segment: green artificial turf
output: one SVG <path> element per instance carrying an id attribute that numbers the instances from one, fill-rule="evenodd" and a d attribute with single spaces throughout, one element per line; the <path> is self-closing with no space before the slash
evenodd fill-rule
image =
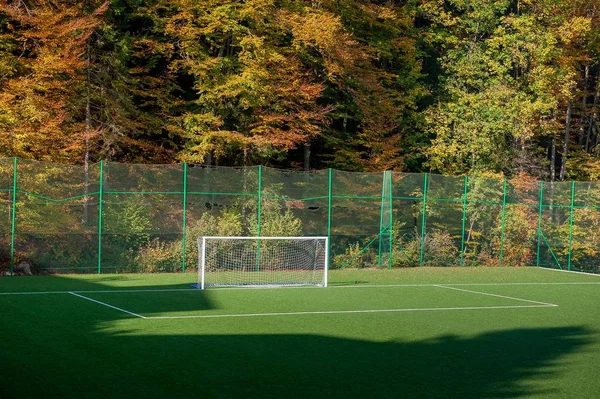
<path id="1" fill-rule="evenodd" d="M 166 398 L 355 398 L 594 398 L 600 390 L 600 381 L 596 376 L 600 366 L 600 277 L 527 268 L 419 268 L 399 270 L 346 270 L 329 272 L 330 288 L 236 289 L 192 290 L 187 287 L 197 279 L 194 274 L 115 275 L 0 277 L 0 398 L 113 398 L 117 397 Z"/>

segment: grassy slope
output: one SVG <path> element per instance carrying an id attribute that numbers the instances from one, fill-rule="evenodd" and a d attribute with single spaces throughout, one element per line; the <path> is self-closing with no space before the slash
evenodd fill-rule
<path id="1" fill-rule="evenodd" d="M 465 287 L 474 290 L 559 304 L 558 308 L 508 309 L 401 313 L 331 314 L 250 318 L 142 320 L 67 294 L 0 296 L 0 397 L 145 397 L 149 398 L 204 397 L 362 397 L 558 398 L 593 397 L 600 387 L 596 374 L 600 366 L 600 285 L 507 285 Z M 254 290 L 138 294 L 88 293 L 90 297 L 148 315 L 274 311 L 462 306 L 520 304 L 507 300 L 426 287 L 376 289 L 354 288 Z M 421 269 L 401 270 L 332 271 L 329 279 L 333 286 L 372 284 L 558 282 L 600 282 L 599 277 L 518 268 L 494 269 Z M 0 278 L 0 292 L 47 291 L 90 291 L 135 287 L 139 289 L 182 288 L 195 279 L 194 274 L 120 275 Z"/>

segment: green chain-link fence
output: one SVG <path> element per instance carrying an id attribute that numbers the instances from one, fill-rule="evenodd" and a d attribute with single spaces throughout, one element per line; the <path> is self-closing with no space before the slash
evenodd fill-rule
<path id="1" fill-rule="evenodd" d="M 245 168 L 209 167 L 189 164 L 167 165 L 134 165 L 100 162 L 85 171 L 82 166 L 62 165 L 10 158 L 0 160 L 0 264 L 5 274 L 12 274 L 21 262 L 28 262 L 36 273 L 174 272 L 195 269 L 197 256 L 196 238 L 203 235 L 254 236 L 330 236 L 330 268 L 357 267 L 474 266 L 534 265 L 569 270 L 600 271 L 600 187 L 597 183 L 539 182 L 522 176 L 509 180 L 475 176 L 461 177 L 390 172 L 370 173 L 350 173 L 331 169 L 311 172 L 288 171 L 258 166 Z"/>

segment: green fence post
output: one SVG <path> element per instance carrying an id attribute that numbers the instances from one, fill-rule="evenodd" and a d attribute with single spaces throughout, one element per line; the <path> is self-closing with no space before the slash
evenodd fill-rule
<path id="1" fill-rule="evenodd" d="M 421 238 L 420 252 L 419 261 L 419 267 L 423 266 L 424 250 L 425 241 L 426 213 L 427 194 L 428 188 L 428 174 L 426 173 L 424 174 L 423 199 L 422 211 Z"/>
<path id="2" fill-rule="evenodd" d="M 182 227 L 182 272 L 185 272 L 186 268 L 186 238 L 187 216 L 187 177 L 188 165 L 184 161 L 183 168 L 183 204 Z"/>
<path id="3" fill-rule="evenodd" d="M 380 216 L 379 242 L 378 251 L 378 267 L 381 267 L 382 261 L 381 257 L 382 247 L 382 234 L 384 230 L 384 223 L 385 201 L 385 193 L 386 177 L 386 173 L 384 170 L 383 174 L 382 183 L 381 197 Z"/>
<path id="4" fill-rule="evenodd" d="M 539 207 L 538 221 L 537 242 L 536 266 L 539 267 L 540 265 L 540 253 L 542 234 L 542 226 L 543 204 L 543 196 L 544 182 L 540 180 L 540 184 Z"/>
<path id="5" fill-rule="evenodd" d="M 391 259 L 392 253 L 392 194 L 392 171 L 384 171 L 382 181 L 382 191 L 381 198 L 380 219 L 379 241 L 378 260 L 378 267 L 382 267 L 382 257 L 383 247 L 382 243 L 384 235 L 383 233 L 387 230 L 387 237 L 389 241 L 388 256 L 388 268 L 392 268 L 392 263 Z M 388 212 L 388 220 L 386 225 L 384 216 L 385 212 Z M 385 205 L 387 200 L 387 206 Z"/>
<path id="6" fill-rule="evenodd" d="M 257 208 L 257 237 L 261 237 L 261 229 L 262 207 L 262 165 L 258 165 L 258 188 L 257 197 L 258 201 Z M 258 238 L 257 248 L 256 271 L 259 271 L 260 267 L 261 249 L 261 242 Z"/>
<path id="7" fill-rule="evenodd" d="M 503 266 L 503 255 L 504 243 L 505 229 L 506 207 L 507 185 L 507 178 L 504 179 L 503 188 L 502 213 L 501 218 L 501 238 L 500 247 L 499 266 Z"/>
<path id="8" fill-rule="evenodd" d="M 258 200 L 257 209 L 257 236 L 260 237 L 261 235 L 261 229 L 262 207 L 262 165 L 258 165 L 258 185 L 257 196 Z"/>
<path id="9" fill-rule="evenodd" d="M 389 196 L 388 200 L 389 206 L 389 246 L 388 267 L 390 270 L 393 266 L 393 171 L 389 171 Z"/>
<path id="10" fill-rule="evenodd" d="M 571 188 L 570 214 L 569 221 L 569 235 L 568 258 L 568 266 L 567 270 L 571 270 L 572 249 L 573 227 L 574 205 L 575 182 L 576 181 L 572 181 Z"/>
<path id="11" fill-rule="evenodd" d="M 104 162 L 100 160 L 99 185 L 99 191 L 98 220 L 98 260 L 97 273 L 101 275 L 102 250 L 102 243 L 103 225 L 102 221 L 103 213 L 103 191 L 104 169 Z"/>
<path id="12" fill-rule="evenodd" d="M 330 260 L 331 258 L 331 232 L 332 210 L 332 184 L 333 172 L 330 167 L 328 170 L 328 208 L 327 225 L 328 247 L 328 251 L 327 253 L 328 257 L 327 262 L 329 269 L 331 266 Z"/>
<path id="13" fill-rule="evenodd" d="M 464 176 L 464 186 L 463 207 L 461 235 L 461 247 L 460 266 L 464 266 L 465 244 L 465 232 L 467 216 L 467 206 L 468 184 L 468 176 Z"/>
<path id="14" fill-rule="evenodd" d="M 17 171 L 18 161 L 17 157 L 14 157 L 13 162 L 13 180 L 12 195 L 11 218 L 11 239 L 10 262 L 10 275 L 13 275 L 14 271 L 15 249 L 15 241 L 16 219 L 16 209 L 17 187 Z"/>

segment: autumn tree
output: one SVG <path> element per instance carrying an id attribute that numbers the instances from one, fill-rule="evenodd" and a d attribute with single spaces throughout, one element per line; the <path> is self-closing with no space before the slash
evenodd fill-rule
<path id="1" fill-rule="evenodd" d="M 112 0 L 105 13 L 103 20 L 90 32 L 85 45 L 83 77 L 85 87 L 78 95 L 79 119 L 85 121 L 85 131 L 88 138 L 85 158 L 88 159 L 90 151 L 93 158 L 131 162 L 173 162 L 173 153 L 177 145 L 169 134 L 169 117 L 175 113 L 180 101 L 174 96 L 175 84 L 167 66 L 170 52 L 164 50 L 170 48 L 144 1 Z M 99 6 L 90 0 L 87 4 L 89 12 Z"/>
<path id="2" fill-rule="evenodd" d="M 86 42 L 92 29 L 99 24 L 100 19 L 108 4 L 104 3 L 90 13 L 84 12 L 81 2 L 55 1 L 45 2 L 17 0 L 0 3 L 1 39 L 0 56 L 3 72 L 0 78 L 0 148 L 3 154 L 32 158 L 52 160 L 75 160 L 81 152 L 83 145 L 82 125 L 74 118 L 74 106 L 72 101 L 83 82 L 80 72 L 85 66 L 84 52 Z"/>
<path id="3" fill-rule="evenodd" d="M 333 111 L 330 115 L 332 123 L 327 129 L 323 139 L 332 155 L 330 164 L 346 169 L 380 170 L 385 169 L 405 169 L 409 163 L 414 162 L 413 153 L 408 148 L 412 139 L 416 138 L 419 125 L 418 102 L 425 93 L 420 81 L 420 64 L 415 37 L 414 23 L 415 9 L 409 4 L 400 6 L 392 2 L 362 1 L 315 1 L 301 8 L 295 13 L 288 13 L 295 45 L 299 54 L 326 86 L 322 101 L 333 106 Z"/>
<path id="4" fill-rule="evenodd" d="M 156 15 L 164 15 L 165 30 L 176 44 L 171 69 L 184 81 L 192 81 L 193 89 L 184 114 L 177 118 L 184 144 L 179 159 L 197 162 L 218 159 L 222 163 L 277 162 L 305 150 L 304 166 L 308 167 L 310 160 L 306 153 L 314 142 L 321 153 L 321 163 L 352 169 L 374 169 L 402 167 L 407 147 L 403 141 L 409 130 L 417 124 L 415 100 L 421 93 L 418 83 L 419 67 L 415 42 L 410 38 L 413 15 L 405 8 L 392 5 L 381 6 L 377 2 L 325 1 L 321 2 L 252 0 L 241 2 L 218 0 L 199 3 L 182 0 L 156 4 Z"/>
<path id="5" fill-rule="evenodd" d="M 284 156 L 286 151 L 304 143 L 309 137 L 318 134 L 327 121 L 326 116 L 328 108 L 317 103 L 324 87 L 312 78 L 298 57 L 290 50 L 275 2 L 266 0 L 234 2 L 219 0 L 200 2 L 180 0 L 163 4 L 161 13 L 165 15 L 165 30 L 177 44 L 174 53 L 176 57 L 170 68 L 183 77 L 188 76 L 193 85 L 193 100 L 188 102 L 186 110 L 179 118 L 179 134 L 183 137 L 184 145 L 178 159 L 194 162 L 206 162 L 211 159 L 242 164 L 272 160 Z"/>

